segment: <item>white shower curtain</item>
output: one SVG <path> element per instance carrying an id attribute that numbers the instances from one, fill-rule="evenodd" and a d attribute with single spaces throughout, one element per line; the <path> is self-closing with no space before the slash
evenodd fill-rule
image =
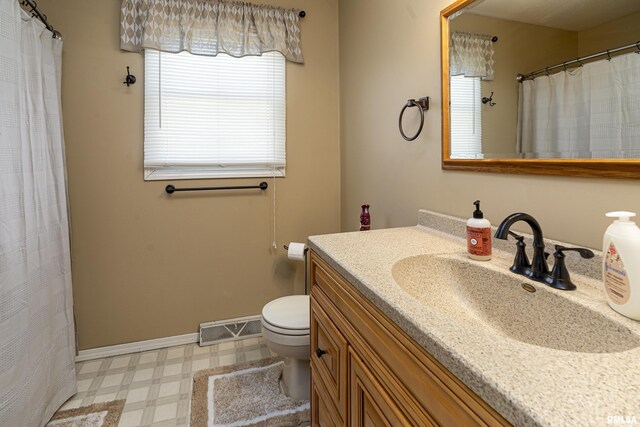
<path id="1" fill-rule="evenodd" d="M 575 69 L 538 77 L 522 82 L 520 86 L 518 124 L 518 152 L 525 158 L 640 158 L 640 54 L 630 53 L 590 63 Z"/>
<path id="2" fill-rule="evenodd" d="M 71 286 L 70 251 L 60 99 L 60 74 L 62 41 L 54 38 L 42 23 L 22 11 L 17 0 L 0 0 L 0 426 L 27 427 L 44 425 L 61 404 L 75 393 L 75 352 Z"/>

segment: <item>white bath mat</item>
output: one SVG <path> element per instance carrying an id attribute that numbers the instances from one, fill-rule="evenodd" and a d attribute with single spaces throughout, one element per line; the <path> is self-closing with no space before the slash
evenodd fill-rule
<path id="1" fill-rule="evenodd" d="M 95 404 L 88 406 L 56 412 L 46 427 L 115 427 L 117 426 L 125 404 L 125 400 L 119 400 L 108 402 Z"/>
<path id="2" fill-rule="evenodd" d="M 280 357 L 262 360 L 200 371 L 194 375 L 191 421 L 191 427 L 224 427 L 257 426 L 290 427 L 305 426 L 310 423 L 310 402 L 292 399 L 281 392 L 279 381 L 284 363 Z"/>

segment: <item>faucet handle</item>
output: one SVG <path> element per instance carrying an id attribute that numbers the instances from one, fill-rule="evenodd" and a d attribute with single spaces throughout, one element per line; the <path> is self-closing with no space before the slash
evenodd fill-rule
<path id="1" fill-rule="evenodd" d="M 555 263 L 550 275 L 546 281 L 550 285 L 557 289 L 568 290 L 573 290 L 577 288 L 572 282 L 564 260 L 565 256 L 564 252 L 570 251 L 574 251 L 579 253 L 581 257 L 587 259 L 592 258 L 596 255 L 590 250 L 585 248 L 570 248 L 559 245 L 555 245 L 556 252 L 553 255 L 555 259 Z"/>
<path id="2" fill-rule="evenodd" d="M 519 235 L 513 232 L 514 231 L 509 231 L 508 234 L 515 238 L 518 242 L 523 242 L 524 238 L 524 236 Z"/>
<path id="3" fill-rule="evenodd" d="M 555 247 L 556 250 L 553 257 L 564 257 L 564 252 L 569 251 L 575 251 L 579 253 L 582 258 L 589 259 L 595 256 L 591 250 L 584 248 L 573 247 L 573 248 L 566 247 L 556 244 Z"/>
<path id="4" fill-rule="evenodd" d="M 517 251 L 514 260 L 513 264 L 510 269 L 512 272 L 521 274 L 530 269 L 531 265 L 525 251 L 526 245 L 524 242 L 524 236 L 517 235 L 517 234 L 509 230 L 509 234 L 517 240 L 516 247 L 517 245 Z"/>

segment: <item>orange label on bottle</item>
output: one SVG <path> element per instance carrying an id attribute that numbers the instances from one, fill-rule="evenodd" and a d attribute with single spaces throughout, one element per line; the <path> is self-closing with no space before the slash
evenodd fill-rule
<path id="1" fill-rule="evenodd" d="M 471 254 L 481 256 L 487 256 L 491 255 L 491 248 L 492 244 L 491 235 L 491 229 L 487 228 L 467 227 L 467 240 L 468 252 Z"/>
<path id="2" fill-rule="evenodd" d="M 604 266 L 604 283 L 607 295 L 613 302 L 620 305 L 626 303 L 630 297 L 630 286 L 625 267 L 620 256 L 613 243 L 611 243 L 605 255 Z"/>

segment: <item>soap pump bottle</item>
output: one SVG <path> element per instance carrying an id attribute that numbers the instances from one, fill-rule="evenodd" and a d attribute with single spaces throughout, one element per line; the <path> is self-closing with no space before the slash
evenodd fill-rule
<path id="1" fill-rule="evenodd" d="M 467 242 L 468 255 L 471 259 L 483 261 L 490 260 L 492 252 L 492 246 L 491 225 L 489 221 L 483 217 L 483 213 L 480 209 L 480 200 L 476 200 L 473 204 L 476 206 L 475 211 L 473 213 L 473 217 L 468 220 L 466 224 Z"/>
<path id="2" fill-rule="evenodd" d="M 636 320 L 640 320 L 640 261 L 640 229 L 630 218 L 637 215 L 632 212 L 607 212 L 606 217 L 618 218 L 606 230 L 603 241 L 603 279 L 608 303 L 611 308 L 623 315 Z"/>

